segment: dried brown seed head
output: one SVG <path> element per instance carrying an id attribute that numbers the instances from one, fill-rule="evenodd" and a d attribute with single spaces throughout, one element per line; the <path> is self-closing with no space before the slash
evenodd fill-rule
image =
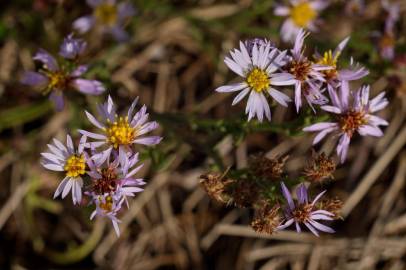
<path id="1" fill-rule="evenodd" d="M 255 183 L 254 181 L 244 179 L 237 182 L 236 182 L 233 188 L 232 195 L 231 193 L 235 206 L 236 206 L 240 208 L 245 208 L 250 207 L 257 202 L 259 196 L 259 192 L 258 187 Z"/>
<path id="2" fill-rule="evenodd" d="M 274 180 L 278 180 L 281 176 L 282 175 L 285 163 L 288 158 L 288 156 L 277 158 L 272 159 L 268 158 L 263 155 L 258 155 L 260 156 L 255 156 L 251 157 L 249 162 L 249 166 L 251 170 L 257 177 Z"/>
<path id="3" fill-rule="evenodd" d="M 221 203 L 228 203 L 230 200 L 230 198 L 226 191 L 227 187 L 232 183 L 234 182 L 234 180 L 227 178 L 225 178 L 225 174 L 215 173 L 206 173 L 208 174 L 201 175 L 200 178 L 200 184 L 210 197 L 217 201 Z"/>
<path id="4" fill-rule="evenodd" d="M 323 153 L 319 154 L 321 155 L 316 154 L 313 150 L 312 158 L 310 162 L 306 167 L 304 170 L 304 175 L 308 181 L 313 182 L 321 182 L 328 179 L 334 179 L 333 174 L 336 168 L 336 165 L 334 161 Z"/>
<path id="5" fill-rule="evenodd" d="M 255 211 L 255 215 L 250 225 L 257 232 L 262 233 L 273 234 L 276 230 L 276 228 L 280 225 L 281 221 L 280 213 L 280 209 L 279 205 L 272 206 L 268 205 L 264 205 Z"/>
<path id="6" fill-rule="evenodd" d="M 340 219 L 342 218 L 340 214 L 343 204 L 343 203 L 340 199 L 336 198 L 332 199 L 326 199 L 317 204 L 316 207 L 321 210 L 325 210 L 334 214 L 333 218 L 336 219 Z"/>

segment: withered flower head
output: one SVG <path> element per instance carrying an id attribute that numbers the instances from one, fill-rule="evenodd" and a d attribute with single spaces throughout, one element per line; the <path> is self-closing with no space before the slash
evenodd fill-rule
<path id="1" fill-rule="evenodd" d="M 249 162 L 249 166 L 251 170 L 257 177 L 274 180 L 278 180 L 281 177 L 285 163 L 288 158 L 288 156 L 282 157 L 272 158 L 267 158 L 266 156 L 262 155 L 258 155 L 250 158 Z"/>
<path id="2" fill-rule="evenodd" d="M 280 208 L 279 205 L 275 205 L 271 207 L 269 204 L 266 204 L 261 207 L 257 209 L 256 209 L 254 218 L 253 219 L 250 225 L 256 232 L 261 233 L 273 234 L 276 230 L 276 228 L 280 225 L 281 221 L 281 217 L 279 212 Z"/>
<path id="3" fill-rule="evenodd" d="M 235 206 L 242 208 L 250 207 L 258 201 L 259 196 L 259 192 L 258 187 L 255 183 L 255 182 L 250 180 L 244 179 L 243 179 L 236 182 L 235 182 L 232 193 L 232 196 Z"/>
<path id="4" fill-rule="evenodd" d="M 335 215 L 332 217 L 335 219 L 340 219 L 342 218 L 340 214 L 343 204 L 343 203 L 340 199 L 336 198 L 332 199 L 326 199 L 322 201 L 317 205 L 316 204 L 316 208 L 321 209 L 323 209 Z"/>
<path id="5" fill-rule="evenodd" d="M 322 182 L 323 180 L 330 179 L 334 179 L 333 174 L 336 168 L 336 165 L 334 161 L 330 158 L 325 155 L 325 153 L 317 154 L 313 149 L 312 156 L 310 163 L 306 166 L 304 170 L 304 174 L 308 181 L 313 182 Z"/>
<path id="6" fill-rule="evenodd" d="M 218 173 L 206 173 L 208 174 L 201 175 L 200 178 L 200 184 L 210 197 L 217 201 L 221 203 L 227 203 L 230 201 L 230 197 L 227 193 L 226 190 L 228 185 L 234 182 L 234 180 L 228 178 L 224 178 L 226 173 L 222 174 Z"/>

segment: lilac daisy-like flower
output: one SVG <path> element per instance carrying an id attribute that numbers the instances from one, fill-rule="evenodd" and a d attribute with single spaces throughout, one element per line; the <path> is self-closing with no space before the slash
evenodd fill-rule
<path id="1" fill-rule="evenodd" d="M 325 190 L 319 194 L 310 202 L 307 189 L 304 184 L 300 184 L 296 190 L 297 198 L 297 202 L 295 203 L 292 197 L 290 192 L 282 181 L 281 186 L 283 195 L 287 203 L 287 205 L 284 212 L 285 220 L 281 225 L 277 227 L 278 230 L 282 230 L 294 224 L 298 233 L 301 232 L 300 224 L 304 224 L 311 232 L 317 236 L 319 236 L 318 230 L 319 231 L 330 233 L 334 233 L 335 231 L 329 227 L 318 222 L 318 220 L 333 220 L 334 214 L 328 211 L 320 209 L 316 209 L 315 205 L 325 192 Z"/>
<path id="2" fill-rule="evenodd" d="M 313 63 L 304 56 L 303 47 L 304 40 L 307 34 L 302 28 L 297 35 L 294 47 L 291 51 L 292 57 L 285 69 L 292 75 L 295 86 L 295 102 L 297 113 L 302 105 L 302 95 L 304 96 L 308 103 L 313 109 L 312 104 L 322 105 L 328 102 L 328 99 L 322 94 L 320 82 L 325 82 L 323 72 L 332 68 L 328 66 Z"/>
<path id="3" fill-rule="evenodd" d="M 24 73 L 21 79 L 21 83 L 31 86 L 42 88 L 44 93 L 48 93 L 51 92 L 50 99 L 54 102 L 55 106 L 58 111 L 62 110 L 64 106 L 63 91 L 73 88 L 84 94 L 97 95 L 104 93 L 105 89 L 102 83 L 96 80 L 91 80 L 80 78 L 87 70 L 87 65 L 80 65 L 72 71 L 64 67 L 60 67 L 56 59 L 45 50 L 40 49 L 34 56 L 33 59 L 42 63 L 42 67 L 38 72 L 28 71 Z M 69 50 L 73 53 L 68 54 L 67 48 L 70 41 L 65 40 L 63 45 L 62 43 L 61 54 L 62 56 L 67 55 L 77 54 L 81 51 L 76 49 Z"/>
<path id="4" fill-rule="evenodd" d="M 95 215 L 105 216 L 111 219 L 112 223 L 118 236 L 119 234 L 118 224 L 119 220 L 115 217 L 117 213 L 121 208 L 123 201 L 128 205 L 127 197 L 133 197 L 137 193 L 144 190 L 140 187 L 146 183 L 142 179 L 134 178 L 134 175 L 142 168 L 143 164 L 136 166 L 138 162 L 138 153 L 135 154 L 127 153 L 121 150 L 117 158 L 112 162 L 110 162 L 110 155 L 106 155 L 102 153 L 97 154 L 88 159 L 88 165 L 90 170 L 87 174 L 92 178 L 92 182 L 89 194 L 96 206 L 96 210 L 91 214 L 91 219 L 93 219 Z"/>
<path id="5" fill-rule="evenodd" d="M 317 22 L 317 18 L 320 11 L 324 9 L 328 6 L 329 2 L 328 0 L 290 0 L 290 6 L 282 6 L 280 5 L 275 8 L 274 15 L 288 17 L 283 24 L 281 28 L 281 36 L 283 41 L 293 41 L 303 27 L 313 32 L 318 32 Z"/>
<path id="6" fill-rule="evenodd" d="M 139 154 L 126 153 L 121 149 L 117 158 L 112 162 L 110 162 L 110 155 L 106 155 L 104 152 L 98 153 L 88 159 L 88 165 L 90 170 L 87 174 L 93 179 L 92 188 L 92 194 L 103 194 L 112 192 L 116 194 L 117 190 L 125 199 L 127 202 L 127 197 L 133 197 L 137 193 L 142 191 L 143 189 L 138 187 L 146 183 L 141 179 L 133 178 L 136 173 L 143 167 L 143 164 L 136 166 L 139 160 Z"/>
<path id="7" fill-rule="evenodd" d="M 87 117 L 91 123 L 103 132 L 100 134 L 83 130 L 79 130 L 80 133 L 96 140 L 95 142 L 88 143 L 87 146 L 91 148 L 96 148 L 104 145 L 108 145 L 107 151 L 117 150 L 121 149 L 129 151 L 134 144 L 153 145 L 158 144 L 162 138 L 158 136 L 150 136 L 142 137 L 142 136 L 158 127 L 158 123 L 154 121 L 147 122 L 149 114 L 145 111 L 147 110 L 145 104 L 137 113 L 133 113 L 138 99 L 135 99 L 128 111 L 127 116 L 118 116 L 112 98 L 109 96 L 106 103 L 98 106 L 99 113 L 102 118 L 102 121 L 98 121 L 93 115 L 85 111 Z"/>
<path id="8" fill-rule="evenodd" d="M 86 136 L 82 136 L 79 143 L 78 150 L 75 150 L 71 137 L 67 134 L 66 146 L 57 139 L 53 139 L 54 144 L 48 144 L 49 150 L 52 152 L 47 152 L 41 153 L 43 158 L 41 163 L 46 169 L 54 171 L 60 171 L 65 173 L 65 177 L 58 186 L 54 194 L 54 199 L 61 194 L 64 199 L 71 190 L 72 196 L 73 204 L 80 204 L 82 197 L 82 193 L 83 181 L 82 177 L 85 173 L 86 165 L 86 156 L 83 150 L 86 140 Z"/>
<path id="9" fill-rule="evenodd" d="M 351 60 L 350 67 L 346 69 L 338 69 L 338 61 L 339 57 L 349 41 L 349 36 L 342 41 L 339 44 L 333 52 L 330 50 L 324 53 L 323 56 L 317 53 L 316 53 L 315 57 L 316 63 L 322 65 L 331 67 L 330 69 L 322 71 L 328 87 L 335 88 L 339 86 L 341 80 L 350 81 L 357 80 L 369 74 L 369 71 L 364 67 L 358 65 L 354 65 L 352 59 Z"/>
<path id="10" fill-rule="evenodd" d="M 384 134 L 379 127 L 388 125 L 387 121 L 372 114 L 384 108 L 388 105 L 388 101 L 385 97 L 384 91 L 370 101 L 369 98 L 369 86 L 363 86 L 351 95 L 350 92 L 348 82 L 342 81 L 340 90 L 338 94 L 333 90 L 329 90 L 332 105 L 325 105 L 320 108 L 333 114 L 336 120 L 335 122 L 325 122 L 317 123 L 303 129 L 303 131 L 310 132 L 320 132 L 314 139 L 313 144 L 317 144 L 328 134 L 333 132 L 340 136 L 337 148 L 337 153 L 342 163 L 345 161 L 347 154 L 351 138 L 356 131 L 363 136 L 372 136 L 379 137 Z M 353 102 L 350 103 L 351 96 Z"/>
<path id="11" fill-rule="evenodd" d="M 276 73 L 285 62 L 286 51 L 280 52 L 275 48 L 271 48 L 271 43 L 266 43 L 258 46 L 256 42 L 249 51 L 244 43 L 240 41 L 240 50 L 236 49 L 234 51 L 230 51 L 231 57 L 226 57 L 224 61 L 229 68 L 244 79 L 244 82 L 219 87 L 214 91 L 221 92 L 230 92 L 241 91 L 233 100 L 232 105 L 236 104 L 249 94 L 246 110 L 246 114 L 248 114 L 248 121 L 256 116 L 259 121 L 263 121 L 264 115 L 271 121 L 271 111 L 265 93 L 272 97 L 276 101 L 283 106 L 287 106 L 291 99 L 285 94 L 272 87 L 273 86 L 291 85 L 295 83 L 291 74 L 285 73 Z"/>
<path id="12" fill-rule="evenodd" d="M 75 59 L 84 53 L 85 50 L 87 46 L 87 44 L 84 40 L 80 39 L 73 38 L 73 34 L 69 34 L 66 38 L 65 37 L 63 43 L 61 44 L 59 54 L 66 59 Z"/>
<path id="13" fill-rule="evenodd" d="M 395 26 L 400 16 L 400 8 L 399 3 L 395 2 L 396 3 L 391 3 L 387 1 L 383 0 L 382 2 L 382 6 L 385 10 L 387 12 L 387 16 L 385 22 L 385 26 L 384 33 L 380 37 L 378 45 L 380 54 L 382 58 L 388 60 L 392 60 L 395 56 L 395 49 L 396 39 L 395 30 Z"/>
<path id="14" fill-rule="evenodd" d="M 93 220 L 96 215 L 109 218 L 111 221 L 117 236 L 119 236 L 120 232 L 118 224 L 121 222 L 116 216 L 122 206 L 124 199 L 119 193 L 108 193 L 101 195 L 93 195 L 93 201 L 96 205 L 96 209 L 91 213 L 90 219 Z"/>
<path id="15" fill-rule="evenodd" d="M 128 2 L 124 2 L 117 4 L 115 0 L 87 0 L 88 5 L 93 9 L 93 14 L 84 16 L 79 18 L 75 20 L 72 27 L 81 33 L 85 33 L 95 26 L 99 26 L 101 30 L 105 33 L 112 34 L 114 38 L 118 41 L 124 41 L 128 39 L 128 34 L 124 31 L 123 26 L 130 17 L 134 16 L 135 12 L 134 8 L 132 4 Z"/>

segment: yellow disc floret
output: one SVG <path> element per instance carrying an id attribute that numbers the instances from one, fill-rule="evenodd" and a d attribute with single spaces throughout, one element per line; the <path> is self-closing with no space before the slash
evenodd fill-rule
<path id="1" fill-rule="evenodd" d="M 293 6 L 290 12 L 290 16 L 295 25 L 299 27 L 305 27 L 309 24 L 308 23 L 315 19 L 315 18 L 317 14 L 316 12 L 311 6 L 308 2 L 302 2 L 298 4 L 294 6 Z"/>
<path id="2" fill-rule="evenodd" d="M 94 14 L 94 15 L 98 21 L 102 24 L 112 26 L 116 24 L 118 15 L 117 8 L 115 5 L 105 3 L 100 5 L 95 9 Z"/>
<path id="3" fill-rule="evenodd" d="M 86 165 L 85 160 L 83 155 L 78 156 L 76 155 L 72 155 L 67 159 L 65 164 L 64 169 L 66 173 L 66 176 L 70 177 L 75 178 L 81 175 L 85 174 L 85 169 Z"/>
<path id="4" fill-rule="evenodd" d="M 333 55 L 331 50 L 330 50 L 326 52 L 325 52 L 323 56 L 317 63 L 321 65 L 326 65 L 331 67 L 332 68 L 324 71 L 322 72 L 326 75 L 327 79 L 333 79 L 337 77 L 337 62 L 340 55 L 339 51 L 333 58 Z"/>
<path id="5" fill-rule="evenodd" d="M 339 53 L 338 53 L 333 57 L 332 51 L 330 50 L 326 52 L 325 52 L 323 56 L 318 62 L 318 64 L 326 65 L 330 66 L 335 67 L 337 66 L 337 62 L 339 55 Z"/>
<path id="6" fill-rule="evenodd" d="M 60 71 L 55 71 L 57 72 L 46 72 L 46 76 L 48 77 L 49 81 L 47 88 L 50 90 L 55 89 L 61 89 L 59 90 L 65 89 L 69 81 L 69 80 L 68 76 L 64 73 Z"/>
<path id="7" fill-rule="evenodd" d="M 105 213 L 108 213 L 112 211 L 113 204 L 113 200 L 111 196 L 107 196 L 105 199 L 104 203 L 100 197 L 99 200 L 99 207 L 104 210 Z"/>
<path id="8" fill-rule="evenodd" d="M 364 112 L 353 111 L 349 111 L 347 114 L 340 117 L 339 122 L 341 130 L 346 133 L 351 137 L 356 130 L 361 126 L 367 123 L 367 120 Z"/>
<path id="9" fill-rule="evenodd" d="M 119 117 L 118 120 L 111 124 L 109 126 L 106 130 L 107 138 L 108 142 L 113 145 L 114 148 L 118 148 L 120 144 L 121 145 L 128 145 L 132 143 L 136 136 L 136 130 L 128 124 L 128 117 L 122 118 L 124 117 Z"/>
<path id="10" fill-rule="evenodd" d="M 270 80 L 267 73 L 263 70 L 258 68 L 253 68 L 249 73 L 247 77 L 246 81 L 250 88 L 254 89 L 257 92 L 261 92 L 268 89 L 270 85 Z"/>

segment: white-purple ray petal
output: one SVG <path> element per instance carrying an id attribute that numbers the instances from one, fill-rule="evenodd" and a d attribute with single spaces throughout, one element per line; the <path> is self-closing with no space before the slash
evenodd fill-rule
<path id="1" fill-rule="evenodd" d="M 158 136 L 151 136 L 149 137 L 145 137 L 136 139 L 132 142 L 134 143 L 146 145 L 152 145 L 159 144 L 162 139 L 162 137 Z"/>
<path id="2" fill-rule="evenodd" d="M 358 128 L 358 130 L 359 134 L 363 136 L 369 135 L 372 136 L 379 137 L 383 136 L 383 133 L 381 129 L 375 126 L 367 125 L 363 125 Z"/>
<path id="3" fill-rule="evenodd" d="M 77 19 L 73 22 L 73 28 L 82 34 L 88 32 L 93 26 L 95 22 L 95 18 L 93 16 L 89 15 L 88 16 L 84 16 Z"/>
<path id="4" fill-rule="evenodd" d="M 39 49 L 37 53 L 34 55 L 33 59 L 39 61 L 43 63 L 44 68 L 50 71 L 54 71 L 52 72 L 59 70 L 59 68 L 56 59 L 46 51 L 42 49 Z"/>
<path id="5" fill-rule="evenodd" d="M 303 183 L 299 185 L 299 186 L 296 190 L 298 200 L 299 204 L 303 204 L 308 203 L 308 199 L 307 190 L 306 186 Z"/>
<path id="6" fill-rule="evenodd" d="M 81 134 L 94 139 L 102 140 L 106 140 L 108 138 L 105 135 L 94 133 L 87 131 L 79 129 L 78 132 L 81 133 Z"/>
<path id="7" fill-rule="evenodd" d="M 69 178 L 69 179 L 65 185 L 65 186 L 62 193 L 62 198 L 65 198 L 70 191 L 71 191 L 72 187 L 73 184 L 75 180 L 73 178 Z"/>
<path id="8" fill-rule="evenodd" d="M 291 195 L 290 192 L 286 186 L 283 182 L 281 182 L 281 186 L 282 194 L 285 198 L 287 202 L 290 209 L 290 210 L 294 210 L 295 209 L 295 205 L 294 203 Z"/>
<path id="9" fill-rule="evenodd" d="M 99 95 L 105 91 L 105 88 L 102 83 L 96 80 L 80 79 L 74 79 L 72 82 L 73 87 L 79 91 L 85 94 L 94 95 Z"/>
<path id="10" fill-rule="evenodd" d="M 64 107 L 64 99 L 63 94 L 59 91 L 52 91 L 49 97 L 49 98 L 54 104 L 56 110 L 58 111 L 62 111 Z"/>
<path id="11" fill-rule="evenodd" d="M 248 94 L 250 90 L 249 88 L 246 88 L 240 92 L 233 100 L 232 105 L 233 106 L 238 103 Z"/>
<path id="12" fill-rule="evenodd" d="M 62 192 L 63 191 L 66 184 L 69 180 L 69 177 L 65 177 L 60 183 L 57 188 L 55 192 L 53 197 L 54 199 L 58 197 Z"/>
<path id="13" fill-rule="evenodd" d="M 247 87 L 248 85 L 244 82 L 242 83 L 236 83 L 236 84 L 221 86 L 214 90 L 217 92 L 230 92 L 239 91 Z"/>
<path id="14" fill-rule="evenodd" d="M 20 80 L 21 83 L 27 85 L 36 87 L 37 86 L 41 86 L 45 87 L 49 82 L 49 80 L 47 77 L 40 73 L 31 71 L 28 71 L 24 72 Z"/>
<path id="15" fill-rule="evenodd" d="M 318 222 L 313 220 L 309 220 L 309 223 L 315 228 L 320 231 L 326 232 L 329 233 L 334 233 L 335 231 L 329 227 L 322 224 Z"/>
<path id="16" fill-rule="evenodd" d="M 291 101 L 290 97 L 283 93 L 273 88 L 270 88 L 268 91 L 269 95 L 274 99 L 280 104 L 283 106 L 288 107 L 288 102 L 292 102 Z"/>

